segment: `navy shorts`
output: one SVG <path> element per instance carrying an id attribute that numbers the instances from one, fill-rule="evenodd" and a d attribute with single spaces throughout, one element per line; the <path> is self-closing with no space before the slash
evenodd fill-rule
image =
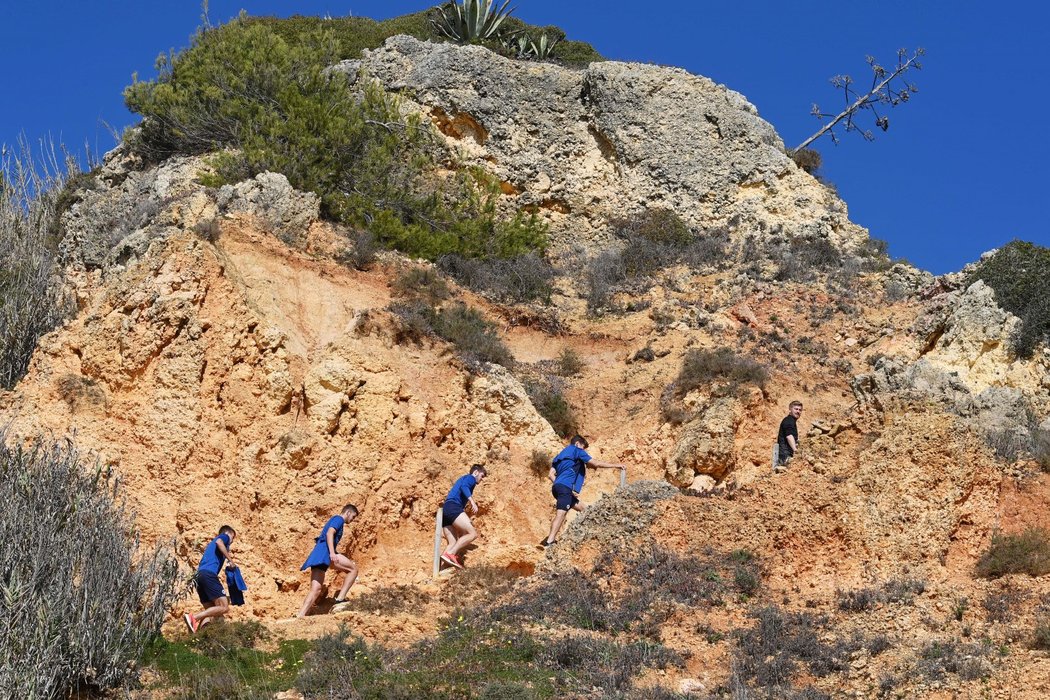
<path id="1" fill-rule="evenodd" d="M 226 597 L 226 593 L 221 583 L 217 574 L 206 571 L 198 571 L 196 577 L 196 586 L 199 598 L 202 604 L 207 605 L 220 598 Z"/>
<path id="2" fill-rule="evenodd" d="M 569 510 L 574 506 L 579 503 L 579 500 L 572 491 L 571 487 L 560 484 L 554 484 L 552 487 L 552 494 L 556 500 L 556 506 L 557 510 Z"/>
<path id="3" fill-rule="evenodd" d="M 460 514 L 464 513 L 464 509 L 456 503 L 445 502 L 442 507 L 442 527 L 450 527 L 458 517 Z"/>

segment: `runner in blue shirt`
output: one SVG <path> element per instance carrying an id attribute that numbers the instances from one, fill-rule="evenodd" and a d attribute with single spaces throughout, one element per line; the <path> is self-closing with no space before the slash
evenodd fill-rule
<path id="1" fill-rule="evenodd" d="M 556 501 L 556 514 L 552 523 L 549 535 L 539 544 L 544 548 L 554 543 L 570 509 L 582 511 L 586 508 L 579 501 L 588 467 L 625 470 L 625 464 L 605 462 L 594 459 L 585 451 L 588 446 L 587 440 L 578 434 L 572 437 L 569 443 L 552 461 L 549 477 L 552 482 L 552 494 Z"/>
<path id="2" fill-rule="evenodd" d="M 195 576 L 196 589 L 200 600 L 205 609 L 195 615 L 190 613 L 184 614 L 184 620 L 191 633 L 195 633 L 201 625 L 211 618 L 222 617 L 229 611 L 229 600 L 218 576 L 220 570 L 225 562 L 228 570 L 237 568 L 231 553 L 232 542 L 236 537 L 236 531 L 229 525 L 223 525 L 220 529 L 218 535 L 206 546 Z"/>
<path id="3" fill-rule="evenodd" d="M 479 511 L 472 497 L 473 489 L 482 482 L 488 474 L 482 465 L 476 464 L 471 467 L 470 472 L 457 480 L 448 494 L 442 506 L 442 522 L 443 532 L 449 544 L 441 555 L 441 560 L 458 568 L 463 568 L 457 553 L 477 537 L 477 532 L 465 510 L 468 503 L 475 514 Z"/>
<path id="4" fill-rule="evenodd" d="M 355 562 L 344 555 L 337 552 L 337 546 L 343 534 L 344 525 L 357 517 L 358 509 L 353 504 L 345 504 L 339 515 L 334 515 L 328 520 L 315 540 L 315 546 L 300 570 L 311 569 L 311 583 L 298 617 L 305 617 L 321 595 L 327 569 L 331 566 L 338 572 L 346 572 L 346 578 L 335 604 L 344 603 L 350 588 L 356 580 L 358 572 Z"/>

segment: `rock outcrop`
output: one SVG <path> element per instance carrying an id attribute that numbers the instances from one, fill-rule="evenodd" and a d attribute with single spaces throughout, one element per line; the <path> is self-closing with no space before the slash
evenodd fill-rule
<path id="1" fill-rule="evenodd" d="M 776 246 L 792 238 L 825 239 L 847 252 L 864 245 L 867 232 L 848 220 L 844 203 L 786 157 L 781 139 L 743 96 L 706 78 L 675 68 L 610 61 L 591 64 L 587 69 L 505 59 L 481 47 L 434 44 L 399 35 L 360 59 L 341 63 L 336 67 L 356 80 L 361 74 L 409 100 L 407 108 L 425 113 L 467 161 L 489 170 L 501 180 L 508 208 L 536 210 L 550 222 L 556 246 L 563 249 L 582 243 L 593 250 L 609 242 L 608 221 L 645 208 L 667 207 L 698 229 L 728 227 L 739 243 L 749 236 L 760 245 Z"/>

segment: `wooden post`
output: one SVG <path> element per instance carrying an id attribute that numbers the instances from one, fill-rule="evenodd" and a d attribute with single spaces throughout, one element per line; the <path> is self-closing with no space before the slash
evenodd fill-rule
<path id="1" fill-rule="evenodd" d="M 440 570 L 440 559 L 442 539 L 442 509 L 439 507 L 436 512 L 435 525 L 433 564 L 433 577 L 437 577 Z"/>
<path id="2" fill-rule="evenodd" d="M 774 443 L 772 450 L 772 467 L 775 471 L 779 464 L 779 443 Z"/>
<path id="3" fill-rule="evenodd" d="M 624 470 L 620 470 L 620 486 L 621 488 L 625 486 L 626 484 L 626 469 L 622 469 Z"/>

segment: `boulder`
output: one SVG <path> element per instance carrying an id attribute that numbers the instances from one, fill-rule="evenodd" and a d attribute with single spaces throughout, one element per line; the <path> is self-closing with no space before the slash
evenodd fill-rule
<path id="1" fill-rule="evenodd" d="M 719 482 L 737 466 L 737 452 L 735 446 L 736 431 L 740 421 L 740 405 L 735 398 L 724 397 L 713 401 L 695 418 L 684 427 L 671 459 L 667 464 L 666 477 L 671 483 L 683 487 L 691 487 L 698 474 L 708 476 Z"/>

